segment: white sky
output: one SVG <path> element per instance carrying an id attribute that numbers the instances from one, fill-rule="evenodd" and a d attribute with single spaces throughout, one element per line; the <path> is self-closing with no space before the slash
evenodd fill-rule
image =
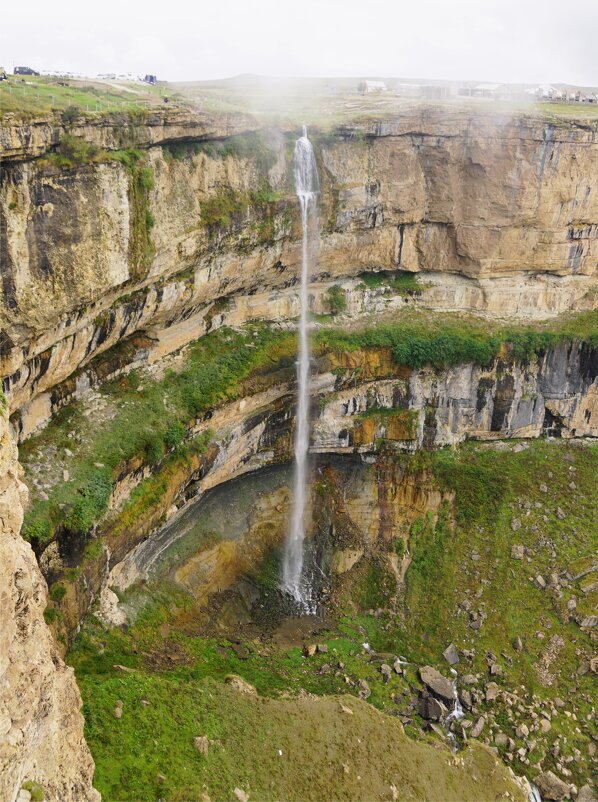
<path id="1" fill-rule="evenodd" d="M 14 0 L 4 3 L 0 18 L 0 63 L 11 69 L 14 64 L 84 73 L 114 72 L 153 73 L 166 80 L 199 80 L 248 73 L 287 76 L 389 76 L 517 82 L 564 82 L 583 85 L 598 85 L 598 0 L 425 0 L 197 0 L 193 3 L 180 0 L 147 1 L 127 0 Z"/>

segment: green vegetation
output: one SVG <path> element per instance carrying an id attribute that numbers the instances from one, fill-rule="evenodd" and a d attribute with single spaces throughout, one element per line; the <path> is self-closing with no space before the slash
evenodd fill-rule
<path id="1" fill-rule="evenodd" d="M 463 658 L 458 671 L 488 676 L 487 653 L 497 655 L 506 675 L 494 678 L 505 690 L 524 686 L 526 699 L 536 692 L 540 699 L 569 698 L 574 684 L 577 720 L 560 715 L 552 717 L 552 733 L 561 736 L 562 757 L 580 749 L 583 757 L 570 765 L 576 782 L 590 771 L 587 759 L 588 728 L 584 722 L 591 709 L 592 676 L 576 674 L 580 651 L 591 651 L 590 639 L 572 622 L 562 623 L 559 596 L 536 586 L 527 575 L 538 572 L 548 576 L 552 565 L 579 573 L 598 548 L 594 516 L 598 498 L 595 474 L 598 463 L 598 447 L 536 440 L 525 451 L 497 450 L 493 445 L 471 444 L 434 453 L 395 457 L 408 473 L 431 475 L 438 490 L 454 492 L 454 503 L 413 522 L 407 544 L 412 561 L 402 590 L 381 551 L 360 562 L 345 578 L 346 608 L 336 606 L 337 621 L 328 620 L 316 639 L 329 647 L 327 653 L 305 658 L 299 649 L 235 631 L 235 641 L 200 634 L 193 600 L 177 587 L 161 582 L 125 593 L 124 604 L 139 611 L 130 627 L 107 630 L 88 617 L 69 655 L 83 694 L 87 739 L 97 764 L 96 784 L 106 799 L 195 798 L 200 787 L 214 798 L 229 799 L 233 788 L 254 778 L 249 789 L 261 798 L 288 798 L 288 784 L 304 773 L 288 774 L 290 763 L 279 763 L 278 748 L 287 756 L 300 741 L 312 764 L 319 766 L 318 737 L 329 743 L 335 728 L 330 729 L 326 711 L 330 701 L 339 717 L 339 702 L 333 695 L 350 694 L 341 700 L 358 714 L 369 707 L 355 700 L 364 679 L 372 692 L 367 702 L 391 716 L 379 719 L 373 709 L 364 714 L 369 721 L 383 721 L 385 732 L 417 684 L 416 665 L 428 663 L 448 671 L 440 655 L 450 641 L 475 653 L 471 661 Z M 366 639 L 377 652 L 405 655 L 412 664 L 385 684 L 378 665 L 360 646 Z M 557 663 L 550 667 L 556 683 L 545 687 L 536 672 L 551 633 L 559 632 L 566 641 Z M 241 696 L 225 685 L 225 678 L 233 673 L 255 686 L 261 698 Z M 255 579 L 266 590 L 275 588 L 276 563 L 268 557 Z M 503 731 L 511 731 L 500 706 L 479 702 L 482 714 L 494 716 Z M 511 544 L 525 541 L 533 564 L 510 559 Z M 563 589 L 565 600 L 576 594 L 583 614 L 595 604 L 595 593 L 582 601 L 575 584 Z M 295 697 L 303 690 L 322 698 L 313 700 L 319 724 Z M 192 739 L 203 734 L 212 740 L 207 757 L 196 753 Z M 482 628 L 473 631 L 467 609 L 484 610 Z M 530 509 L 522 530 L 513 534 L 511 518 Z M 514 759 L 514 770 L 532 777 L 536 770 Z M 515 652 L 511 643 L 517 635 L 524 640 L 524 651 Z M 296 727 L 300 716 L 309 724 L 309 737 Z M 388 548 L 403 557 L 404 547 L 393 540 Z M 393 764 L 387 753 L 381 770 L 385 777 Z M 335 750 L 333 761 L 346 762 L 345 752 Z M 118 700 L 122 701 L 123 718 L 113 717 Z M 251 732 L 251 749 L 240 734 L 241 730 Z M 414 713 L 411 734 L 423 723 Z M 370 725 L 360 718 L 361 738 Z M 394 753 L 405 758 L 408 742 Z M 543 480 L 549 484 L 547 494 L 539 488 Z M 556 516 L 556 507 L 562 507 L 566 518 Z M 576 491 L 570 490 L 571 475 L 575 477 Z M 313 791 L 326 794 L 324 784 Z M 345 718 L 339 732 L 347 733 Z"/>
<path id="2" fill-rule="evenodd" d="M 74 136 L 70 134 L 64 134 L 61 139 L 55 152 L 50 154 L 46 159 L 42 160 L 41 164 L 48 163 L 60 168 L 71 168 L 80 166 L 89 163 L 106 161 L 108 157 L 107 152 L 88 142 L 82 138 Z"/>
<path id="3" fill-rule="evenodd" d="M 80 405 L 74 404 L 62 410 L 45 431 L 29 439 L 20 451 L 26 467 L 36 451 L 42 453 L 50 447 L 77 449 L 69 464 L 70 480 L 53 486 L 48 500 L 36 498 L 26 514 L 24 536 L 35 543 L 44 543 L 52 538 L 57 528 L 64 525 L 72 532 L 83 535 L 105 514 L 115 471 L 128 460 L 138 456 L 153 465 L 159 464 L 167 451 L 180 446 L 183 431 L 190 420 L 215 404 L 237 397 L 241 382 L 252 373 L 269 368 L 291 365 L 295 350 L 295 335 L 264 326 L 250 326 L 241 332 L 219 329 L 188 348 L 184 370 L 170 373 L 159 383 L 148 378 L 141 387 L 141 375 L 135 372 L 104 387 L 101 394 L 114 406 L 114 415 L 101 426 L 93 425 L 81 412 Z M 591 312 L 546 328 L 528 327 L 491 329 L 485 321 L 446 315 L 434 315 L 433 323 L 425 314 L 402 315 L 400 322 L 368 328 L 340 330 L 329 326 L 314 333 L 314 352 L 322 354 L 328 350 L 349 351 L 359 348 L 391 348 L 395 361 L 416 368 L 428 364 L 442 366 L 471 361 L 486 365 L 508 346 L 512 358 L 525 360 L 555 343 L 577 339 L 598 345 L 598 312 Z M 80 432 L 84 441 L 77 447 L 68 433 L 73 430 Z M 134 166 L 137 158 L 129 152 L 123 152 Z"/>
<path id="4" fill-rule="evenodd" d="M 23 790 L 28 791 L 31 797 L 31 802 L 44 802 L 45 798 L 45 792 L 43 787 L 40 783 L 30 780 L 28 780 L 23 783 L 21 787 Z"/>
<path id="5" fill-rule="evenodd" d="M 54 602 L 59 602 L 63 599 L 67 592 L 67 590 L 64 584 L 58 582 L 58 583 L 53 584 L 50 590 L 50 597 Z"/>
<path id="6" fill-rule="evenodd" d="M 27 118 L 54 113 L 58 115 L 65 124 L 70 125 L 81 116 L 92 116 L 96 114 L 110 115 L 116 112 L 125 113 L 133 112 L 145 113 L 148 108 L 160 106 L 164 95 L 174 100 L 181 98 L 169 87 L 154 87 L 147 85 L 135 84 L 135 92 L 126 91 L 127 87 L 114 86 L 103 82 L 86 81 L 38 76 L 10 76 L 7 81 L 0 82 L 0 115 L 11 114 Z"/>
<path id="7" fill-rule="evenodd" d="M 314 336 L 317 346 L 322 349 L 329 348 L 338 351 L 350 351 L 362 348 L 391 348 L 396 362 L 416 369 L 428 364 L 437 367 L 472 362 L 487 366 L 507 345 L 512 357 L 520 361 L 529 361 L 532 357 L 561 342 L 582 341 L 598 346 L 598 312 L 592 311 L 563 322 L 546 324 L 545 328 L 538 326 L 503 327 L 493 328 L 480 319 L 450 315 L 434 315 L 433 320 L 426 314 L 402 315 L 400 322 L 381 324 L 375 327 L 349 330 L 342 330 L 331 327 L 318 330 Z"/>
<path id="8" fill-rule="evenodd" d="M 326 799 L 342 790 L 345 799 L 354 791 L 357 772 L 382 794 L 390 781 L 407 782 L 415 789 L 420 781 L 427 797 L 444 784 L 451 753 L 407 740 L 395 718 L 382 716 L 373 707 L 391 712 L 395 706 L 390 697 L 408 687 L 404 677 L 394 676 L 387 685 L 361 648 L 363 618 L 356 624 L 347 620 L 338 632 L 322 636 L 330 652 L 306 659 L 297 647 L 281 649 L 256 641 L 244 642 L 240 656 L 227 640 L 195 637 L 177 630 L 177 614 L 185 621 L 194 612 L 180 590 L 162 585 L 154 590 L 156 601 L 143 609 L 132 628 L 107 630 L 89 618 L 69 655 L 82 691 L 87 739 L 96 762 L 95 784 L 107 800 L 199 799 L 204 792 L 217 799 L 231 799 L 234 787 L 244 787 L 261 799 Z M 448 784 L 447 799 L 480 798 L 468 788 L 465 778 L 455 775 Z M 240 676 L 255 686 L 260 696 L 243 695 L 225 683 L 229 676 Z M 355 698 L 359 687 L 345 683 L 346 674 L 355 682 L 366 678 L 372 690 L 371 706 Z M 193 738 L 205 734 L 210 742 L 207 756 L 197 753 Z M 491 765 L 480 751 L 475 758 L 478 769 L 484 775 Z M 303 689 L 321 698 L 291 699 Z M 425 771 L 416 771 L 412 759 L 425 759 Z M 340 672 L 325 668 L 340 662 L 345 668 Z M 353 771 L 348 777 L 341 767 L 347 761 Z M 118 720 L 113 713 L 119 702 L 123 712 Z M 166 627 L 172 633 L 164 640 L 160 634 Z M 339 702 L 354 712 L 350 716 L 343 712 Z"/>
<path id="9" fill-rule="evenodd" d="M 332 315 L 336 315 L 346 311 L 347 307 L 346 294 L 344 289 L 339 285 L 333 285 L 326 291 L 326 300 Z"/>
<path id="10" fill-rule="evenodd" d="M 379 272 L 367 272 L 360 274 L 359 278 L 362 284 L 369 289 L 381 288 L 385 288 L 399 295 L 412 295 L 421 292 L 422 286 L 419 282 L 417 274 L 403 271 L 390 272 L 388 271 L 381 271 Z"/>
<path id="11" fill-rule="evenodd" d="M 264 216 L 269 216 L 272 212 L 272 206 L 280 199 L 280 195 L 272 190 L 265 181 L 259 189 L 245 193 L 229 189 L 223 190 L 201 203 L 201 223 L 209 228 L 227 228 L 236 220 L 238 221 L 246 217 L 250 209 Z"/>
<path id="12" fill-rule="evenodd" d="M 21 457 L 26 465 L 37 453 L 43 453 L 51 446 L 72 449 L 76 453 L 69 461 L 70 480 L 54 485 L 47 500 L 35 499 L 26 514 L 23 535 L 28 539 L 40 544 L 52 538 L 57 528 L 64 526 L 77 535 L 84 535 L 106 512 L 114 475 L 122 464 L 138 456 L 154 464 L 160 463 L 167 450 L 179 448 L 189 421 L 215 404 L 238 396 L 240 381 L 269 364 L 291 364 L 296 342 L 293 335 L 256 325 L 241 332 L 219 329 L 189 348 L 184 369 L 179 372 L 168 371 L 163 381 L 142 383 L 137 372 L 103 386 L 102 395 L 113 408 L 113 415 L 99 426 L 82 414 L 80 404 L 74 404 L 62 410 L 46 430 L 26 442 L 21 449 Z M 69 435 L 75 429 L 83 441 L 78 445 Z"/>
<path id="13" fill-rule="evenodd" d="M 216 140 L 193 142 L 171 143 L 164 146 L 164 153 L 180 161 L 202 153 L 213 159 L 225 159 L 229 157 L 233 157 L 254 162 L 260 174 L 265 176 L 274 165 L 277 157 L 275 149 L 269 145 L 266 135 L 261 130 L 241 135 L 236 135 L 223 140 Z"/>

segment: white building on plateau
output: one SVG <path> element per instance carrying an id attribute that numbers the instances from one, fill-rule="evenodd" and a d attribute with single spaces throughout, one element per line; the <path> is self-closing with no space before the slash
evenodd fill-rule
<path id="1" fill-rule="evenodd" d="M 358 87 L 358 91 L 362 93 L 377 93 L 386 92 L 387 88 L 386 84 L 382 81 L 371 80 L 367 80 L 359 83 Z"/>

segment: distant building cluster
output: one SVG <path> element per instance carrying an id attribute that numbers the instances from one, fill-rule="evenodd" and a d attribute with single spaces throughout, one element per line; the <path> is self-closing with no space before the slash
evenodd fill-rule
<path id="1" fill-rule="evenodd" d="M 584 103 L 598 103 L 598 92 L 594 89 L 584 89 L 562 85 L 532 85 L 522 84 L 518 85 L 488 82 L 477 83 L 473 82 L 439 82 L 433 83 L 415 82 L 407 83 L 390 81 L 390 89 L 384 81 L 367 79 L 358 82 L 357 91 L 362 94 L 373 94 L 390 92 L 399 96 L 421 97 L 430 100 L 439 100 L 457 97 L 466 97 L 487 100 L 523 102 L 533 100 L 551 102 Z"/>
<path id="2" fill-rule="evenodd" d="M 89 77 L 82 74 L 62 71 L 43 70 L 39 71 L 27 66 L 15 66 L 12 73 L 17 76 L 40 76 L 75 79 L 89 79 Z M 112 80 L 143 83 L 154 85 L 158 85 L 158 80 L 156 74 L 147 74 L 142 78 L 131 73 L 122 74 L 112 73 L 97 74 L 97 78 L 101 80 Z M 8 80 L 9 74 L 8 70 L 4 67 L 0 67 L 0 81 L 4 80 Z"/>

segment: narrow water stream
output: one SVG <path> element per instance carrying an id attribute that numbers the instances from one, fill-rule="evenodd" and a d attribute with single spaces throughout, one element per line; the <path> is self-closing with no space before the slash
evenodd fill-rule
<path id="1" fill-rule="evenodd" d="M 309 443 L 309 379 L 310 357 L 308 327 L 308 289 L 311 255 L 310 230 L 316 211 L 317 198 L 319 191 L 319 181 L 314 151 L 304 125 L 303 134 L 296 142 L 294 154 L 294 171 L 296 192 L 301 206 L 302 232 L 302 261 L 300 298 L 299 351 L 297 365 L 297 412 L 296 416 L 294 489 L 293 504 L 289 531 L 285 546 L 282 570 L 282 588 L 295 600 L 299 613 L 314 613 L 314 602 L 312 588 L 304 572 L 305 511 L 306 503 L 307 463 Z"/>

